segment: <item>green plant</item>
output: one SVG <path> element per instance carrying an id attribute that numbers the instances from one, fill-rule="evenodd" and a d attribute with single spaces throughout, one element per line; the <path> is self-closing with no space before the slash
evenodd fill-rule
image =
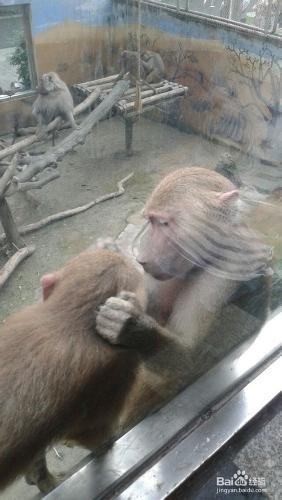
<path id="1" fill-rule="evenodd" d="M 16 48 L 15 48 L 14 52 L 10 58 L 10 63 L 12 66 L 16 66 L 17 74 L 20 82 L 24 84 L 25 88 L 30 88 L 31 84 L 29 71 L 28 56 L 25 40 L 21 37 Z"/>

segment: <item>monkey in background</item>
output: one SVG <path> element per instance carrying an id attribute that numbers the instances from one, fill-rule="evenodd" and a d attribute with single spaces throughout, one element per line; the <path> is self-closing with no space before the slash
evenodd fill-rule
<path id="1" fill-rule="evenodd" d="M 27 482 L 36 483 L 41 491 L 47 492 L 55 486 L 56 480 L 48 471 L 45 458 L 45 448 L 56 440 L 63 439 L 75 442 L 90 449 L 97 447 L 114 434 L 122 408 L 134 383 L 141 357 L 150 356 L 167 339 L 156 336 L 144 339 L 142 332 L 136 339 L 136 351 L 113 347 L 96 334 L 96 310 L 112 295 L 120 295 L 125 301 L 133 292 L 136 306 L 145 309 L 146 297 L 142 274 L 133 267 L 129 260 L 106 249 L 82 253 L 57 271 L 46 275 L 41 279 L 44 301 L 26 308 L 7 319 L 0 332 L 0 489 L 4 488 L 20 474 L 27 473 Z"/>
<path id="2" fill-rule="evenodd" d="M 38 123 L 38 129 L 37 133 L 40 135 L 44 135 L 48 124 L 57 117 L 60 117 L 69 123 L 73 129 L 78 128 L 74 119 L 73 113 L 74 109 L 73 98 L 67 86 L 59 77 L 55 72 L 51 72 L 42 75 L 39 81 L 39 84 L 37 88 L 38 96 L 33 105 L 32 112 Z"/>
<path id="3" fill-rule="evenodd" d="M 149 83 L 157 83 L 161 81 L 165 78 L 165 67 L 162 58 L 158 52 L 147 50 L 142 53 L 141 58 L 142 64 L 145 74 L 145 80 Z"/>
<path id="4" fill-rule="evenodd" d="M 151 84 L 160 82 L 164 79 L 165 73 L 165 69 L 163 61 L 159 53 L 147 50 L 142 53 L 140 57 L 137 51 L 124 50 L 120 57 L 120 72 L 119 79 L 123 77 L 128 71 L 132 82 L 134 85 L 138 81 L 139 75 L 139 65 L 140 67 L 140 77 L 141 83 L 143 83 L 155 92 L 155 88 L 150 85 Z"/>

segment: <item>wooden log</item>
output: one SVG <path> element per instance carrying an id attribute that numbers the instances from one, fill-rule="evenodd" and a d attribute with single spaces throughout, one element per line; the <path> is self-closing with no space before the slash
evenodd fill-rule
<path id="1" fill-rule="evenodd" d="M 184 87 L 179 87 L 178 84 L 174 85 L 170 85 L 166 84 L 166 85 L 155 87 L 154 91 L 147 88 L 149 87 L 145 86 L 141 86 L 141 98 L 146 97 L 153 95 L 157 95 L 161 93 L 167 92 L 178 89 L 179 91 L 183 90 Z M 132 88 L 130 88 L 123 96 L 124 100 L 128 101 L 131 100 L 135 102 L 136 100 L 136 87 Z M 102 91 L 102 95 L 107 94 L 107 89 L 106 91 Z M 117 106 L 118 107 L 120 103 L 118 103 Z"/>
<path id="2" fill-rule="evenodd" d="M 2 197 L 6 189 L 8 184 L 9 184 L 11 179 L 14 175 L 15 171 L 16 171 L 17 161 L 16 155 L 15 155 L 11 163 L 6 170 L 0 179 L 0 198 Z"/>
<path id="3" fill-rule="evenodd" d="M 118 78 L 119 74 L 114 74 L 116 75 L 112 75 L 91 81 L 85 82 L 80 83 L 79 85 L 83 87 L 94 86 L 114 81 Z"/>
<path id="4" fill-rule="evenodd" d="M 143 99 L 147 97 L 163 94 L 162 93 L 172 90 L 165 87 L 156 88 L 157 92 L 156 94 L 153 90 L 147 90 L 141 91 L 141 95 L 142 103 L 144 102 Z M 136 92 L 135 92 L 130 95 L 125 95 L 123 99 L 118 102 L 116 106 L 119 109 L 123 110 L 123 108 L 124 104 L 131 103 L 135 104 L 136 100 Z"/>
<path id="5" fill-rule="evenodd" d="M 92 85 L 87 87 L 87 91 L 88 90 L 92 92 L 95 88 L 102 90 L 100 91 L 107 90 L 111 90 L 115 84 L 115 81 L 111 82 L 98 85 Z"/>
<path id="6" fill-rule="evenodd" d="M 17 152 L 27 148 L 33 144 L 34 143 L 38 141 L 38 137 L 36 135 L 32 135 L 8 147 L 0 151 L 0 160 L 16 153 Z"/>
<path id="7" fill-rule="evenodd" d="M 89 109 L 99 98 L 101 93 L 100 91 L 101 90 L 96 88 L 91 93 L 84 101 L 77 105 L 74 109 L 74 115 L 76 116 Z"/>
<path id="8" fill-rule="evenodd" d="M 20 182 L 25 182 L 31 180 L 33 176 L 44 170 L 48 166 L 62 160 L 63 157 L 75 147 L 80 144 L 83 144 L 87 135 L 91 132 L 92 128 L 103 118 L 107 115 L 115 103 L 119 101 L 129 86 L 129 80 L 120 80 L 115 86 L 112 91 L 84 120 L 78 130 L 74 130 L 64 139 L 57 145 L 42 155 L 30 158 L 30 163 L 23 172 L 20 173 L 17 177 Z"/>
<path id="9" fill-rule="evenodd" d="M 157 90 L 161 89 L 164 87 L 165 87 L 169 90 L 175 87 L 178 84 L 171 83 L 166 81 L 162 81 L 162 82 L 155 84 L 150 84 L 150 86 Z M 136 87 L 131 87 L 125 94 L 125 96 L 133 94 L 136 94 Z M 141 85 L 141 91 L 148 91 L 148 87 L 145 85 Z"/>
<path id="10" fill-rule="evenodd" d="M 183 89 L 175 89 L 164 93 L 153 95 L 149 97 L 142 99 L 142 105 L 144 106 L 158 103 L 161 101 L 167 100 L 172 98 L 184 96 L 187 92 L 187 87 L 183 87 Z M 135 106 L 135 102 L 131 102 L 124 104 L 122 107 L 122 111 L 127 112 L 127 111 L 131 111 Z"/>
<path id="11" fill-rule="evenodd" d="M 25 192 L 34 189 L 40 189 L 47 184 L 60 177 L 60 173 L 58 172 L 53 172 L 46 176 L 39 179 L 40 180 L 21 183 L 15 183 L 16 185 L 15 186 L 11 186 L 11 189 L 7 195 L 11 196 L 12 195 L 16 192 Z"/>
<path id="12" fill-rule="evenodd" d="M 34 253 L 36 247 L 32 246 L 27 246 L 29 247 L 24 247 L 17 251 L 8 261 L 3 267 L 0 271 L 0 289 L 2 288 L 9 278 L 13 272 L 18 266 L 22 261 Z"/>
<path id="13" fill-rule="evenodd" d="M 77 207 L 61 212 L 54 214 L 34 223 L 24 226 L 20 227 L 19 231 L 21 235 L 24 235 L 42 228 L 52 223 L 81 213 L 88 210 L 96 205 L 108 200 L 121 196 L 125 191 L 124 185 L 129 179 L 133 177 L 133 173 L 130 174 L 117 183 L 118 190 L 101 196 L 94 200 L 82 206 Z M 3 234 L 0 238 L 0 242 L 4 242 L 4 237 Z"/>
<path id="14" fill-rule="evenodd" d="M 3 227 L 6 238 L 9 244 L 13 245 L 17 248 L 21 248 L 25 246 L 25 243 L 21 237 L 13 218 L 10 208 L 6 199 L 4 198 L 0 198 L 0 220 Z"/>

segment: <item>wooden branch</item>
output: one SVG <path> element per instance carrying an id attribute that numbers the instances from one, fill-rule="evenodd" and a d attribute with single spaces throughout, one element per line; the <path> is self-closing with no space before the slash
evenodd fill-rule
<path id="1" fill-rule="evenodd" d="M 149 97 L 144 97 L 146 98 L 142 99 L 142 104 L 144 108 L 147 105 L 154 104 L 158 103 L 160 101 L 164 101 L 172 97 L 180 97 L 184 96 L 186 92 L 186 88 L 182 88 L 178 88 L 161 93 L 155 94 Z M 135 102 L 132 102 L 134 101 L 126 103 L 119 107 L 122 108 L 124 112 L 128 112 L 134 110 L 135 106 Z"/>
<path id="2" fill-rule="evenodd" d="M 23 260 L 32 255 L 35 250 L 35 246 L 28 246 L 30 247 L 26 247 L 22 248 L 15 253 L 2 268 L 0 271 L 0 289 L 2 288 L 9 278 L 13 272 Z"/>
<path id="3" fill-rule="evenodd" d="M 23 192 L 34 189 L 40 189 L 45 185 L 60 177 L 60 173 L 58 172 L 53 172 L 55 173 L 50 173 L 50 175 L 44 177 L 39 180 L 21 183 L 16 183 L 15 187 L 11 186 L 11 190 L 8 195 L 11 195 L 18 191 Z"/>
<path id="4" fill-rule="evenodd" d="M 76 116 L 84 112 L 88 109 L 97 101 L 100 96 L 101 92 L 99 88 L 95 88 L 91 93 L 84 101 L 77 105 L 74 109 L 74 115 Z"/>
<path id="5" fill-rule="evenodd" d="M 0 220 L 5 233 L 6 238 L 9 244 L 16 246 L 17 248 L 21 248 L 25 246 L 25 243 L 21 237 L 16 224 L 13 218 L 12 213 L 6 198 L 1 197 L 0 200 Z"/>
<path id="6" fill-rule="evenodd" d="M 8 146 L 8 142 L 4 139 L 1 139 L 0 137 L 0 150 L 4 149 Z"/>
<path id="7" fill-rule="evenodd" d="M 0 160 L 17 152 L 27 148 L 34 143 L 40 141 L 36 135 L 32 135 L 4 149 L 0 150 Z M 90 106 L 96 102 L 100 95 L 100 89 L 96 89 L 81 103 L 75 107 L 74 111 L 74 115 L 77 115 L 88 109 Z M 61 118 L 58 117 L 50 123 L 47 128 L 47 132 L 54 130 L 58 127 L 61 122 Z M 33 131 L 37 130 L 34 127 Z"/>
<path id="8" fill-rule="evenodd" d="M 20 182 L 25 182 L 30 180 L 35 175 L 42 171 L 51 164 L 61 161 L 64 156 L 78 145 L 84 143 L 86 137 L 91 131 L 94 126 L 103 118 L 107 115 L 112 108 L 114 104 L 120 100 L 124 93 L 129 88 L 130 82 L 127 80 L 120 80 L 115 86 L 110 94 L 107 95 L 104 99 L 83 121 L 79 129 L 73 131 L 57 145 L 41 156 L 30 158 L 30 165 L 22 172 L 17 176 Z"/>
<path id="9" fill-rule="evenodd" d="M 106 83 L 113 82 L 118 78 L 119 74 L 114 74 L 116 75 L 111 75 L 107 77 L 102 78 L 97 80 L 91 81 L 86 82 L 79 84 L 79 86 L 86 87 L 98 85 Z"/>
<path id="10" fill-rule="evenodd" d="M 107 194 L 97 198 L 96 200 L 92 201 L 85 205 L 54 214 L 43 219 L 35 223 L 20 227 L 18 230 L 21 235 L 24 235 L 42 228 L 49 224 L 60 220 L 83 212 L 102 202 L 121 196 L 125 191 L 124 185 L 127 181 L 133 177 L 133 173 L 130 174 L 117 183 L 118 190 L 114 192 Z M 5 241 L 5 234 L 0 235 L 0 244 Z"/>
<path id="11" fill-rule="evenodd" d="M 21 150 L 25 149 L 34 143 L 38 141 L 38 137 L 35 135 L 31 136 L 26 138 L 26 139 L 19 141 L 19 142 L 7 147 L 7 148 L 0 150 L 0 160 L 4 158 L 12 155 Z"/>
<path id="12" fill-rule="evenodd" d="M 17 163 L 17 159 L 16 155 L 15 155 L 12 160 L 11 163 L 6 170 L 0 179 L 0 198 L 2 197 L 11 179 L 14 175 L 16 169 Z"/>

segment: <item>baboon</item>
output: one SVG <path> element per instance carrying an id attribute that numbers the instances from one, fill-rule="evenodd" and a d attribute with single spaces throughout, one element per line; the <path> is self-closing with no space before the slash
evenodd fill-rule
<path id="1" fill-rule="evenodd" d="M 125 50 L 121 53 L 119 60 L 120 70 L 120 77 L 123 77 L 128 72 L 132 83 L 135 84 L 139 77 L 139 70 L 140 72 L 140 80 L 144 82 L 145 76 L 145 72 L 142 65 L 140 57 L 137 51 Z"/>
<path id="2" fill-rule="evenodd" d="M 0 332 L 0 489 L 4 488 L 19 475 L 26 472 L 28 483 L 36 483 L 42 491 L 49 491 L 56 483 L 55 478 L 48 472 L 44 455 L 45 448 L 56 440 L 63 439 L 69 440 L 91 449 L 102 444 L 107 437 L 112 435 L 117 425 L 119 416 L 134 382 L 141 357 L 151 355 L 165 340 L 153 335 L 151 339 L 137 340 L 138 350 L 113 347 L 96 334 L 96 317 L 98 308 L 111 296 L 120 294 L 124 301 L 133 293 L 136 307 L 145 308 L 146 296 L 142 276 L 125 257 L 107 250 L 96 250 L 82 253 L 56 272 L 43 276 L 41 282 L 45 301 L 28 307 L 8 318 Z"/>
<path id="3" fill-rule="evenodd" d="M 32 112 L 38 123 L 38 134 L 44 135 L 47 126 L 51 121 L 57 117 L 60 117 L 70 123 L 71 127 L 75 129 L 77 126 L 74 119 L 73 113 L 74 105 L 72 96 L 67 86 L 59 77 L 55 72 L 51 72 L 42 75 L 39 81 L 39 84 L 37 88 L 38 96 L 33 105 Z"/>
<path id="4" fill-rule="evenodd" d="M 145 271 L 148 295 L 148 305 L 146 313 L 119 297 L 109 298 L 97 316 L 97 332 L 112 343 L 128 346 L 134 342 L 134 324 L 144 334 L 157 330 L 162 335 L 169 331 L 182 344 L 182 351 L 171 346 L 169 350 L 161 350 L 138 371 L 138 378 L 125 409 L 124 426 L 161 404 L 200 373 L 207 369 L 240 339 L 261 325 L 266 316 L 268 308 L 268 283 L 270 279 L 272 251 L 246 223 L 244 215 L 245 208 L 240 199 L 239 192 L 229 180 L 213 171 L 198 166 L 174 171 L 163 179 L 150 196 L 143 212 L 147 224 L 133 244 L 135 256 Z"/>
<path id="5" fill-rule="evenodd" d="M 141 58 L 142 64 L 145 74 L 145 80 L 149 83 L 157 83 L 163 80 L 165 76 L 165 67 L 162 58 L 159 53 L 153 51 L 147 50 L 142 53 Z"/>
<path id="6" fill-rule="evenodd" d="M 137 51 L 124 50 L 121 55 L 120 60 L 120 77 L 122 77 L 129 72 L 132 83 L 135 84 L 139 80 L 151 89 L 156 90 L 149 84 L 157 83 L 163 80 L 165 73 L 165 69 L 163 61 L 159 53 L 147 50 L 142 53 L 140 57 Z"/>

